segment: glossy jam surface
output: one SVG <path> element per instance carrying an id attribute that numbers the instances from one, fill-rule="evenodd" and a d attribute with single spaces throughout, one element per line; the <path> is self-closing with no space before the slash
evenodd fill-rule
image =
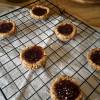
<path id="1" fill-rule="evenodd" d="M 78 96 L 80 92 L 80 90 L 78 86 L 72 82 L 68 80 L 60 80 L 57 84 L 56 82 L 55 89 L 55 90 L 57 94 L 56 94 L 58 98 L 58 100 L 75 100 Z"/>
<path id="2" fill-rule="evenodd" d="M 64 24 L 66 25 L 60 25 L 58 28 L 58 30 L 61 34 L 68 35 L 72 33 L 73 29 L 72 25 L 68 24 Z"/>
<path id="3" fill-rule="evenodd" d="M 41 47 L 35 46 L 32 48 L 30 48 L 25 51 L 23 55 L 25 59 L 26 60 L 31 63 L 35 63 L 40 60 L 43 56 L 43 52 Z"/>
<path id="4" fill-rule="evenodd" d="M 47 13 L 47 10 L 43 8 L 39 7 L 37 7 L 33 9 L 32 12 L 36 15 L 41 16 Z"/>
<path id="5" fill-rule="evenodd" d="M 4 33 L 8 32 L 12 29 L 13 25 L 13 24 L 9 22 L 10 23 L 6 22 L 0 22 L 0 33 Z"/>
<path id="6" fill-rule="evenodd" d="M 95 64 L 100 65 L 100 51 L 96 51 L 91 55 L 91 59 Z"/>

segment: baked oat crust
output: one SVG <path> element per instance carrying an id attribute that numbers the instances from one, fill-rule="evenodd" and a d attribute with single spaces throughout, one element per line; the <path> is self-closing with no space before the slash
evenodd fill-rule
<path id="1" fill-rule="evenodd" d="M 63 26 L 68 23 L 62 23 L 58 25 L 54 30 L 54 31 L 56 35 L 59 40 L 64 41 L 70 40 L 74 38 L 76 34 L 77 30 L 75 25 L 71 24 L 68 25 L 71 25 L 73 29 L 71 33 L 67 35 L 68 34 L 65 35 L 59 32 L 58 30 L 59 26 Z"/>
<path id="2" fill-rule="evenodd" d="M 7 32 L 0 32 L 0 37 L 4 38 L 9 37 L 15 34 L 16 32 L 16 26 L 15 21 L 9 20 L 0 20 L 0 23 L 11 23 L 13 25 L 11 30 Z"/>
<path id="3" fill-rule="evenodd" d="M 98 65 L 92 61 L 91 57 L 94 52 L 99 51 L 100 53 L 100 48 L 95 48 L 91 50 L 90 50 L 88 54 L 87 55 L 87 59 L 89 63 L 94 69 L 99 70 L 100 70 L 100 65 Z"/>
<path id="4" fill-rule="evenodd" d="M 42 47 L 34 45 L 35 46 L 28 47 L 24 49 L 20 52 L 20 58 L 22 62 L 23 65 L 24 63 L 24 66 L 28 69 L 36 69 L 40 68 L 40 67 L 45 65 L 47 58 L 47 56 L 44 49 Z M 43 53 L 43 54 L 42 58 L 37 61 L 33 63 L 31 63 L 24 58 L 23 56 L 26 51 L 32 48 L 33 48 L 36 47 L 40 48 Z"/>
<path id="5" fill-rule="evenodd" d="M 34 5 L 30 11 L 30 13 L 31 17 L 38 20 L 47 19 L 49 15 L 50 9 L 47 7 L 40 5 L 35 5 L 35 7 Z M 40 16 L 37 15 L 32 12 L 32 10 L 36 8 L 37 7 L 39 7 L 45 9 L 47 12 L 44 14 Z"/>
<path id="6" fill-rule="evenodd" d="M 55 89 L 55 85 L 61 80 L 69 80 L 75 84 L 76 86 L 77 84 L 76 80 L 71 78 L 71 77 L 63 75 L 59 77 L 52 81 L 52 83 L 50 89 L 51 99 L 54 100 L 59 100 L 56 94 Z M 75 100 L 83 100 L 83 95 L 81 90 L 80 89 L 80 94 L 78 96 Z"/>

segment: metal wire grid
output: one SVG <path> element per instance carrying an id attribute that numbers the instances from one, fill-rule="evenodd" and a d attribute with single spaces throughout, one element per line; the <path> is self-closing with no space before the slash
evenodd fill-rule
<path id="1" fill-rule="evenodd" d="M 59 9 L 48 1 L 35 1 L 37 2 L 33 2 L 33 4 L 29 5 L 5 15 L 6 16 L 1 16 L 0 19 L 13 19 L 16 21 L 17 27 L 17 34 L 14 36 L 9 38 L 3 39 L 0 40 L 0 66 L 1 64 L 0 71 L 0 82 L 1 92 L 4 96 L 6 100 L 13 100 L 17 98 L 21 93 L 21 99 L 18 100 L 50 100 L 50 96 L 49 91 L 50 83 L 53 79 L 59 75 L 64 74 L 69 75 L 77 79 L 78 83 L 84 94 L 84 98 L 89 100 L 99 100 L 100 90 L 100 83 L 99 72 L 97 72 L 88 65 L 86 58 L 86 54 L 90 48 L 100 47 L 100 34 L 74 17 L 66 13 L 60 14 Z M 48 59 L 45 68 L 41 68 L 34 72 L 32 74 L 30 78 L 26 77 L 29 75 L 29 71 L 24 68 L 21 63 L 19 57 L 19 53 L 23 48 L 32 44 L 36 44 L 46 48 L 45 49 L 48 55 Z M 56 38 L 55 34 L 53 34 L 53 29 L 55 26 L 63 21 L 70 22 L 68 23 L 72 23 L 77 26 L 77 31 L 78 35 L 72 40 L 65 43 L 63 43 Z M 42 21 L 35 20 L 31 18 L 29 12 L 29 8 L 34 4 L 40 4 L 48 6 L 51 10 L 51 14 L 48 20 Z M 23 84 L 24 81 L 28 82 L 26 83 L 28 84 Z M 26 91 L 25 93 L 22 91 Z"/>

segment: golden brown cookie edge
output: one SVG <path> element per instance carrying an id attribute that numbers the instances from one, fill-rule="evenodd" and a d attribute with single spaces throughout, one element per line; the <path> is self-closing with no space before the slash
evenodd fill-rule
<path id="1" fill-rule="evenodd" d="M 72 34 L 71 32 L 70 34 L 65 36 L 66 35 L 61 34 L 58 30 L 58 27 L 62 25 L 65 25 L 67 23 L 62 23 L 58 25 L 54 30 L 55 33 L 58 39 L 62 41 L 67 41 L 72 39 L 76 36 L 77 30 L 76 26 L 72 24 L 70 24 L 73 28 Z M 69 24 L 69 23 L 68 22 L 68 24 Z"/>
<path id="2" fill-rule="evenodd" d="M 32 18 L 39 20 L 46 19 L 49 17 L 50 9 L 48 7 L 40 5 L 35 5 L 35 6 L 34 5 L 30 11 L 30 14 Z M 47 13 L 41 16 L 38 16 L 32 13 L 32 10 L 36 7 L 40 7 L 46 9 L 47 11 Z"/>
<path id="3" fill-rule="evenodd" d="M 43 52 L 43 56 L 40 60 L 35 63 L 30 63 L 23 58 L 23 53 L 30 48 L 34 48 L 32 47 L 37 46 L 35 45 L 33 46 L 27 47 L 20 52 L 20 59 L 23 65 L 28 69 L 33 69 L 31 70 L 36 69 L 40 68 L 40 67 L 45 65 L 47 58 L 46 51 L 45 53 L 44 47 L 43 49 L 40 45 L 39 47 L 41 47 Z"/>
<path id="4" fill-rule="evenodd" d="M 5 38 L 9 37 L 15 34 L 16 32 L 16 25 L 15 21 L 11 20 L 0 20 L 2 21 L 11 22 L 13 25 L 12 29 L 8 32 L 4 33 L 0 33 L 0 37 Z"/>
<path id="5" fill-rule="evenodd" d="M 50 90 L 51 99 L 54 100 L 59 100 L 56 95 L 55 90 L 54 92 L 55 85 L 58 81 L 59 82 L 60 79 L 65 80 L 65 79 L 68 80 L 72 81 L 72 82 L 78 86 L 76 80 L 77 79 L 73 79 L 69 76 L 67 75 L 63 75 L 59 77 L 58 77 L 52 81 L 51 85 Z M 74 100 L 83 100 L 83 94 L 80 88 L 80 92 L 79 96 Z"/>
<path id="6" fill-rule="evenodd" d="M 100 66 L 95 64 L 91 59 L 91 57 L 92 53 L 96 51 L 100 51 L 100 48 L 95 48 L 93 49 L 92 49 L 88 52 L 87 57 L 88 62 L 91 66 L 93 68 L 99 71 L 100 70 Z"/>

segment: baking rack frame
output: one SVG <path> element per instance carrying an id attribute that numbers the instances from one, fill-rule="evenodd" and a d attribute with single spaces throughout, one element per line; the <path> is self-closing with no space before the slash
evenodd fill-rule
<path id="1" fill-rule="evenodd" d="M 100 36 L 100 33 L 98 32 L 94 29 L 89 26 L 75 17 L 64 11 L 63 11 L 58 7 L 48 0 L 44 0 L 49 3 L 51 4 L 49 5 L 53 5 L 57 10 L 58 8 L 59 15 L 63 16 L 65 18 L 64 21 L 67 17 L 68 18 L 72 20 L 72 22 L 76 20 L 79 21 L 79 25 L 76 26 L 79 27 L 82 31 L 80 32 L 84 32 L 85 31 L 86 33 L 86 30 L 88 27 L 91 32 L 91 34 L 84 39 L 78 44 L 79 46 L 82 42 L 83 41 L 84 41 L 90 37 L 91 37 L 92 33 L 93 33 L 97 34 L 95 33 L 99 34 L 97 35 Z M 84 78 L 84 77 L 80 75 L 84 80 L 80 86 L 82 86 L 85 82 L 93 89 L 89 95 L 85 97 L 85 99 L 89 99 L 89 98 L 96 90 L 100 85 L 99 80 L 99 78 L 93 73 L 97 73 L 96 70 L 93 70 L 92 72 L 87 68 L 85 66 L 85 69 L 91 74 L 86 78 Z M 39 90 L 45 86 L 49 89 L 47 85 L 52 79 L 62 72 L 62 74 L 67 74 L 63 72 L 62 71 L 80 56 L 86 52 L 84 51 L 86 51 L 93 45 L 98 41 L 100 40 L 100 37 L 99 37 L 98 38 L 95 42 L 91 43 L 91 45 L 82 52 L 74 59 L 69 63 L 62 69 L 59 68 L 60 71 L 55 75 L 54 76 L 50 73 L 52 77 L 47 83 L 45 83 L 44 82 L 39 76 L 42 74 L 40 73 L 41 74 L 37 74 L 36 78 L 39 77 L 40 79 L 44 84 L 43 85 Z M 98 85 L 94 87 L 92 87 L 90 83 L 89 84 L 87 80 L 92 76 L 96 76 L 95 77 L 98 81 Z M 39 1 L 42 2 L 39 0 L 37 0 L 29 4 L 15 10 L 5 14 L 1 16 L 0 17 L 6 16 L 14 12 L 19 11 L 21 10 L 19 9 L 24 9 L 26 7 L 30 6 L 30 5 L 35 3 Z M 56 51 L 51 48 L 50 49 L 54 51 L 52 52 L 56 54 L 56 55 L 60 57 L 61 58 L 57 59 L 57 61 L 62 59 L 67 53 L 72 51 L 72 49 L 73 51 L 76 46 L 77 48 L 77 45 L 71 49 L 61 57 L 59 55 Z M 62 43 L 61 41 L 57 40 L 55 41 L 54 41 L 49 45 L 45 43 L 47 45 L 46 48 L 51 47 L 49 46 L 53 44 L 53 43 L 58 41 L 58 42 L 62 44 L 57 50 L 62 48 L 63 46 L 69 42 L 69 41 L 66 43 Z M 80 67 L 76 72 L 75 69 L 73 69 L 75 72 L 71 77 L 75 76 L 86 64 L 87 66 L 87 61 L 84 65 L 82 64 L 78 61 L 78 63 L 83 67 Z M 13 94 L 12 96 L 8 98 L 7 97 L 6 95 L 2 89 L 3 89 L 9 85 L 9 84 L 7 85 L 6 86 L 2 88 L 0 86 L 0 90 L 5 99 L 6 100 L 7 100 L 16 94 Z M 40 100 L 43 100 L 36 90 L 32 87 L 35 92 L 34 94 L 31 94 L 34 95 L 36 92 L 38 96 L 39 96 Z M 13 60 L 9 57 L 8 53 L 9 52 L 4 52 L 6 53 L 4 54 L 8 56 L 11 62 Z M 24 75 L 25 74 L 21 72 L 20 69 L 19 70 L 23 77 L 28 81 Z M 9 72 L 6 71 L 6 73 L 0 77 L 1 79 L 5 74 L 9 74 L 10 77 L 13 78 L 10 76 Z M 18 38 L 16 39 L 20 41 L 23 46 L 25 44 L 19 40 L 21 39 Z M 51 67 L 54 63 L 54 66 L 56 62 L 54 62 L 51 60 L 50 60 L 52 63 Z M 82 25 L 86 28 L 81 29 L 80 26 L 81 25 Z M 15 47 L 9 42 L 14 49 L 15 51 L 16 49 L 16 47 Z M 3 68 L 4 64 L 2 64 L 1 60 L 0 63 Z M 14 79 L 16 80 L 11 79 L 14 80 L 10 83 L 12 83 L 19 78 Z M 0 46 L 4 51 L 6 51 L 3 48 L 3 46 Z M 30 85 L 30 80 L 27 85 L 23 86 L 26 87 L 29 83 Z M 45 40 L 45 39 L 43 40 L 38 43 L 36 44 L 38 44 Z M 46 69 L 44 69 L 44 71 L 42 73 L 47 70 L 49 67 Z M 50 96 L 49 96 L 47 100 L 51 99 L 50 98 Z M 17 66 L 14 64 L 18 69 L 19 67 L 18 66 L 20 65 Z M 21 93 L 21 91 L 18 87 L 18 91 L 20 91 Z M 28 39 L 27 35 L 24 34 L 24 37 L 25 35 Z M 48 21 L 47 23 L 51 22 L 52 21 Z M 51 35 L 46 38 L 50 37 L 51 39 Z M 33 39 L 29 39 L 29 41 L 31 40 Z M 3 54 L 2 56 L 0 56 L 1 57 L 4 56 Z M 25 73 L 29 71 L 27 69 L 27 71 Z M 15 39 L 13 42 L 16 41 Z M 8 45 L 7 43 L 5 46 Z M 33 97 L 31 96 L 28 98 Z M 55 11 L 54 11 L 55 13 L 57 12 Z M 22 22 L 23 24 L 25 23 L 23 22 Z M 44 26 L 46 24 L 45 22 Z M 55 23 L 54 26 L 56 26 Z M 35 36 L 38 37 L 38 35 Z M 4 39 L 0 40 L 3 41 L 3 40 Z M 18 56 L 19 55 L 15 56 L 18 57 Z M 26 99 L 25 96 L 24 99 Z M 8 38 L 7 40 L 9 41 Z M 12 69 L 13 70 L 16 68 Z M 21 29 L 20 31 L 22 31 Z M 96 45 L 95 47 L 97 47 Z M 56 67 L 58 67 L 57 65 Z M 52 53 L 51 54 L 52 56 Z"/>

